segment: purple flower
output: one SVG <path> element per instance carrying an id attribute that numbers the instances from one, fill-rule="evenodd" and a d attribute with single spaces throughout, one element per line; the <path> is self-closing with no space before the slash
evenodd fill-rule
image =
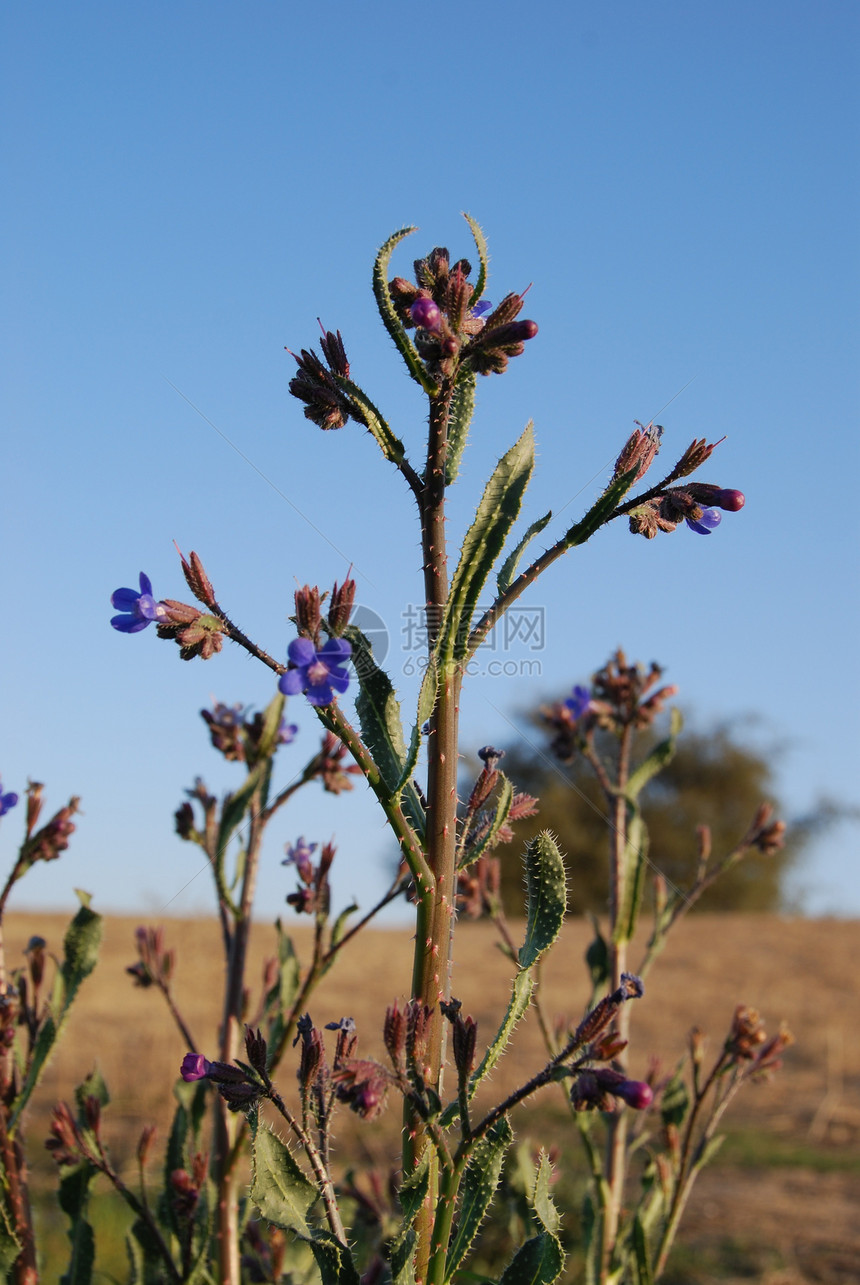
<path id="1" fill-rule="evenodd" d="M 152 586 L 150 578 L 141 572 L 139 578 L 140 590 L 136 591 L 130 588 L 119 588 L 111 596 L 111 605 L 122 613 L 112 618 L 110 624 L 117 630 L 127 633 L 136 632 L 145 628 L 153 621 L 162 621 L 167 619 L 167 611 L 161 602 L 155 600 L 152 594 Z"/>
<path id="2" fill-rule="evenodd" d="M 277 743 L 280 745 L 290 745 L 295 739 L 299 730 L 298 725 L 294 724 L 287 724 L 286 719 L 282 719 L 278 731 Z"/>
<path id="3" fill-rule="evenodd" d="M 571 712 L 575 721 L 578 721 L 588 711 L 591 701 L 591 691 L 586 687 L 581 685 L 577 685 L 573 687 L 572 696 L 564 702 L 565 707 Z"/>
<path id="4" fill-rule="evenodd" d="M 17 804 L 19 795 L 13 792 L 2 793 L 2 783 L 0 783 L 0 818 L 9 811 Z"/>
<path id="5" fill-rule="evenodd" d="M 284 695 L 294 695 L 304 691 L 310 703 L 317 707 L 329 705 L 335 698 L 335 692 L 344 693 L 349 685 L 349 675 L 343 667 L 351 655 L 351 647 L 348 641 L 342 638 L 330 638 L 318 651 L 310 639 L 301 637 L 290 643 L 288 650 L 289 659 L 294 667 L 281 676 L 278 686 Z"/>
<path id="6" fill-rule="evenodd" d="M 483 317 L 492 310 L 493 306 L 492 302 L 488 300 L 481 300 L 471 308 L 469 314 L 472 318 L 479 319 Z"/>
<path id="7" fill-rule="evenodd" d="M 686 522 L 688 526 L 692 530 L 699 534 L 708 535 L 719 525 L 722 519 L 722 514 L 718 508 L 711 507 L 702 509 L 701 516 L 697 521 L 687 517 Z"/>
<path id="8" fill-rule="evenodd" d="M 313 873 L 311 858 L 318 845 L 317 843 L 307 843 L 304 836 L 300 836 L 295 845 L 286 845 L 286 857 L 281 864 L 286 865 L 295 864 L 299 875 L 306 883 L 310 883 Z"/>
<path id="9" fill-rule="evenodd" d="M 188 1083 L 200 1080 L 208 1076 L 211 1064 L 202 1054 L 187 1053 L 183 1059 L 180 1070 L 181 1078 Z"/>
<path id="10" fill-rule="evenodd" d="M 420 297 L 411 305 L 410 314 L 415 325 L 426 330 L 435 331 L 439 329 L 441 324 L 441 311 L 438 305 L 430 298 Z"/>

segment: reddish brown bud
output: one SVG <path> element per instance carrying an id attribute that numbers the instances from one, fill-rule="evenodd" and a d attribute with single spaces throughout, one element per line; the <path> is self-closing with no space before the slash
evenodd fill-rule
<path id="1" fill-rule="evenodd" d="M 355 597 L 356 585 L 354 580 L 348 577 L 340 587 L 336 581 L 331 596 L 327 619 L 331 633 L 336 637 L 341 635 L 349 623 Z"/>
<path id="2" fill-rule="evenodd" d="M 211 609 L 216 605 L 214 591 L 198 555 L 193 550 L 188 561 L 176 546 L 180 554 L 182 569 L 189 587 L 196 598 Z"/>
<path id="3" fill-rule="evenodd" d="M 299 634 L 317 642 L 321 625 L 321 597 L 319 587 L 306 585 L 295 591 L 295 620 Z"/>

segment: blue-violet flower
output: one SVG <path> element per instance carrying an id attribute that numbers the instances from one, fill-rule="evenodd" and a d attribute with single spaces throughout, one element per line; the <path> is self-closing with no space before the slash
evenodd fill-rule
<path id="1" fill-rule="evenodd" d="M 2 793 L 2 783 L 0 783 L 0 818 L 14 807 L 18 801 L 18 794 L 13 792 Z"/>
<path id="2" fill-rule="evenodd" d="M 565 707 L 571 712 L 575 721 L 580 719 L 588 711 L 591 701 L 591 694 L 590 689 L 582 685 L 576 685 L 573 689 L 572 696 L 564 702 Z"/>
<path id="3" fill-rule="evenodd" d="M 688 526 L 692 530 L 699 534 L 708 535 L 719 525 L 722 519 L 722 515 L 719 509 L 711 507 L 702 509 L 701 516 L 697 521 L 687 517 L 686 522 Z"/>
<path id="4" fill-rule="evenodd" d="M 342 638 L 330 638 L 318 651 L 311 639 L 300 637 L 289 644 L 288 657 L 294 667 L 281 676 L 278 687 L 284 695 L 295 695 L 304 691 L 310 703 L 317 707 L 329 705 L 335 698 L 335 692 L 344 693 L 349 685 L 349 675 L 343 666 L 351 657 L 351 647 L 348 641 Z"/>
<path id="5" fill-rule="evenodd" d="M 136 591 L 130 588 L 119 588 L 111 596 L 111 605 L 122 613 L 112 618 L 110 624 L 117 630 L 127 633 L 136 632 L 145 628 L 153 621 L 160 622 L 167 619 L 167 610 L 162 603 L 153 598 L 150 578 L 141 572 L 139 578 L 140 590 Z"/>
<path id="6" fill-rule="evenodd" d="M 317 843 L 308 843 L 302 835 L 294 845 L 290 844 L 286 845 L 286 858 L 280 863 L 284 865 L 295 864 L 298 874 L 305 882 L 310 883 L 313 872 L 311 858 L 318 845 Z"/>

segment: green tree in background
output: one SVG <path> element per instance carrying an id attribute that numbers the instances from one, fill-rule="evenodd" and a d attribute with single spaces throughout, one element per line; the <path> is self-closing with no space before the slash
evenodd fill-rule
<path id="1" fill-rule="evenodd" d="M 661 872 L 672 886 L 687 890 L 695 881 L 702 853 L 703 825 L 710 831 L 710 866 L 716 865 L 744 839 L 762 802 L 773 804 L 777 815 L 784 815 L 773 786 L 773 766 L 763 754 L 740 740 L 733 729 L 721 724 L 707 731 L 681 731 L 672 758 L 642 791 L 642 812 L 650 840 L 648 854 L 652 873 Z M 521 914 L 522 878 L 518 855 L 526 841 L 547 828 L 557 836 L 569 868 L 569 909 L 572 914 L 606 911 L 606 879 L 610 818 L 605 795 L 573 732 L 578 720 L 564 717 L 565 704 L 543 706 L 531 719 L 527 735 L 505 749 L 504 771 L 518 789 L 540 800 L 536 815 L 516 824 L 516 844 L 501 850 L 501 897 L 506 913 Z M 798 863 L 813 835 L 843 814 L 832 804 L 821 804 L 813 814 L 789 824 L 781 849 L 765 852 L 754 848 L 701 895 L 696 907 L 708 911 L 774 912 L 787 909 L 786 876 Z M 635 758 L 642 761 L 660 739 L 659 724 L 638 734 Z M 601 756 L 612 753 L 612 734 L 601 729 L 599 723 L 590 730 Z"/>

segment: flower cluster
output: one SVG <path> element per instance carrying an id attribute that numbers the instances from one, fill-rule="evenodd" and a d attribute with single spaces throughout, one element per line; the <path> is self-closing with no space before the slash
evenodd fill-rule
<path id="1" fill-rule="evenodd" d="M 361 408 L 343 389 L 340 381 L 348 379 L 350 369 L 340 332 L 324 332 L 321 347 L 328 366 L 323 364 L 314 352 L 303 349 L 298 357 L 293 353 L 299 369 L 289 384 L 290 393 L 305 404 L 304 416 L 324 430 L 341 429 L 350 418 L 366 426 L 367 421 Z"/>
<path id="2" fill-rule="evenodd" d="M 416 330 L 415 346 L 430 373 L 435 376 L 451 376 L 459 365 L 467 364 L 479 374 L 501 373 L 506 369 L 509 358 L 522 354 L 525 342 L 537 334 L 539 326 L 532 320 L 516 320 L 523 306 L 524 295 L 509 293 L 495 309 L 490 301 L 476 299 L 476 289 L 468 279 L 472 269 L 468 260 L 462 259 L 451 265 L 448 249 L 437 246 L 426 258 L 414 261 L 415 283 L 398 276 L 389 282 L 389 293 L 397 315 L 405 327 Z"/>
<path id="3" fill-rule="evenodd" d="M 684 487 L 670 488 L 632 509 L 629 516 L 630 531 L 652 540 L 659 531 L 672 532 L 683 520 L 695 533 L 708 535 L 721 523 L 722 511 L 737 512 L 745 505 L 744 494 L 737 490 L 720 488 L 708 483 L 691 483 Z"/>

